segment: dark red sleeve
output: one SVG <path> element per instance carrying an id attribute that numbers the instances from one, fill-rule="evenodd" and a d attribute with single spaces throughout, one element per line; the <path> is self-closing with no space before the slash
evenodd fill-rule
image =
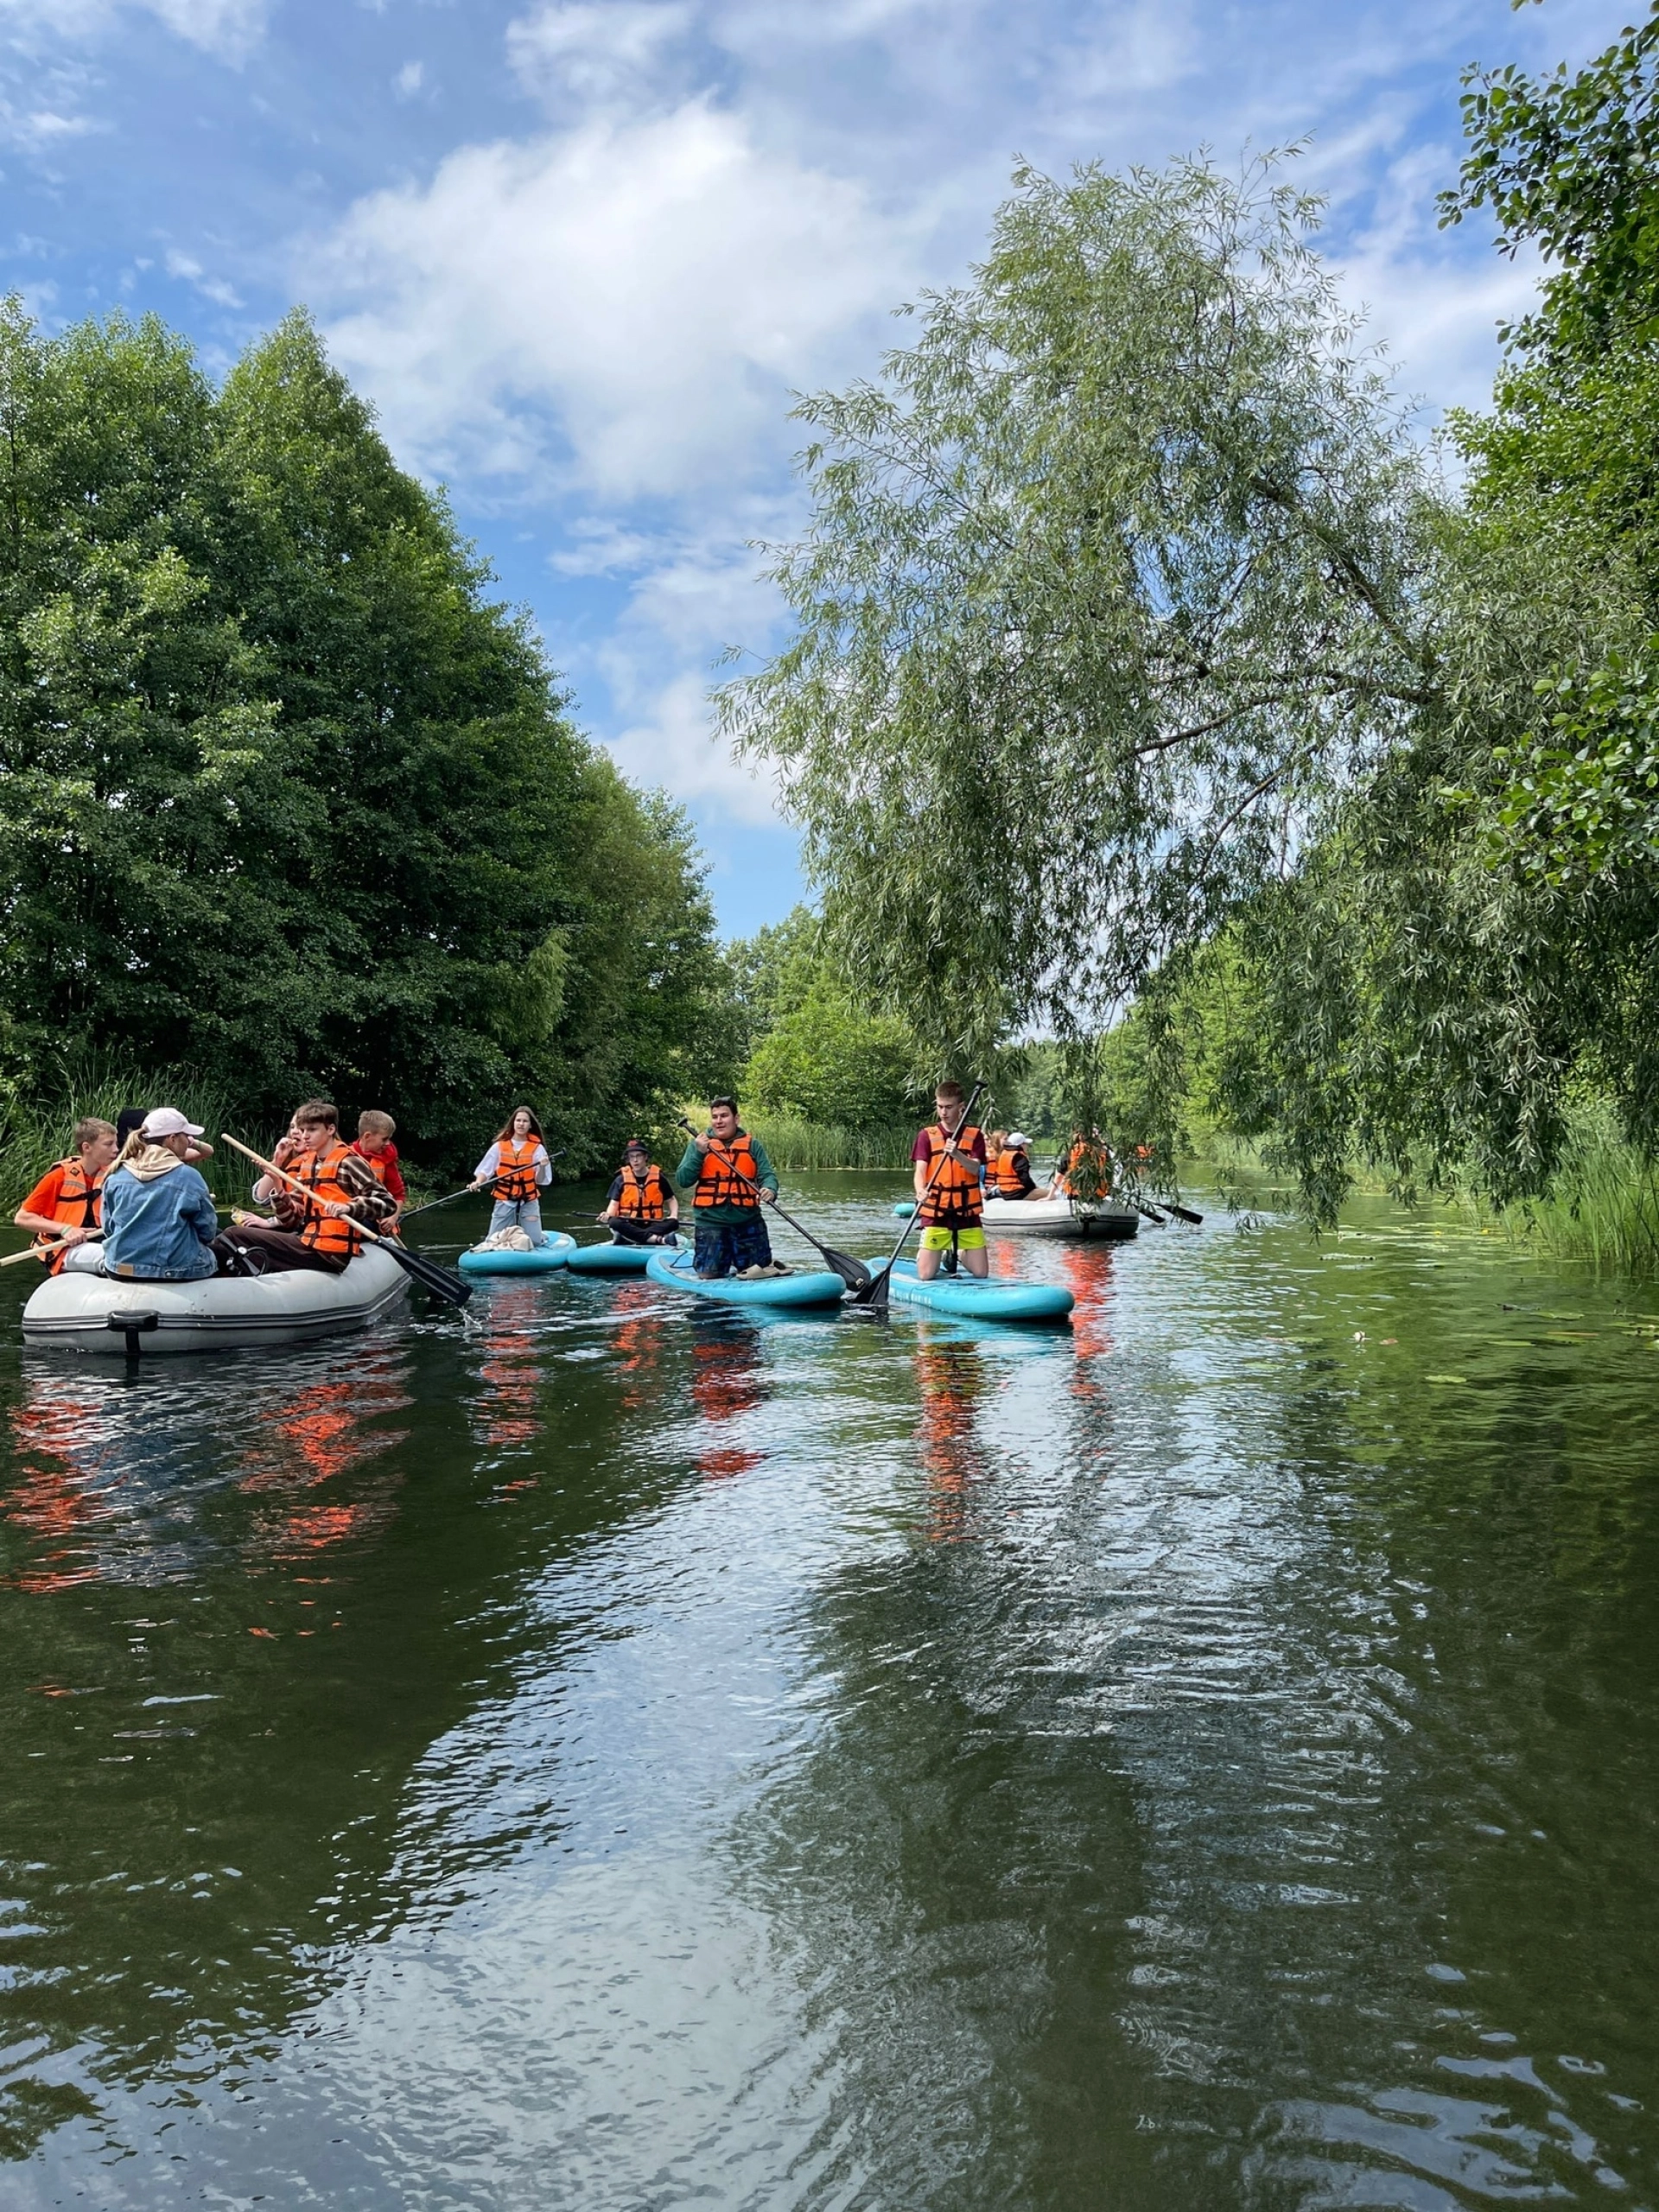
<path id="1" fill-rule="evenodd" d="M 982 1132 L 976 1131 L 971 1143 L 967 1148 L 970 1156 L 982 1162 L 986 1162 L 988 1155 L 985 1139 Z"/>
<path id="2" fill-rule="evenodd" d="M 911 1156 L 913 1162 L 926 1164 L 931 1156 L 928 1134 L 925 1129 L 917 1136 Z"/>

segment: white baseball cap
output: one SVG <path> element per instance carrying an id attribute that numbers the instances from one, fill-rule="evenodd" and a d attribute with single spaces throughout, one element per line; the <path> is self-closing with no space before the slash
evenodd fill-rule
<path id="1" fill-rule="evenodd" d="M 168 1106 L 155 1109 L 147 1114 L 140 1132 L 141 1136 L 149 1140 L 181 1135 L 195 1137 L 204 1134 L 203 1125 L 192 1124 L 178 1109 Z"/>
<path id="2" fill-rule="evenodd" d="M 1032 1141 L 1027 1135 L 1016 1130 L 1009 1133 L 1006 1141 L 1010 1147 L 1027 1148 Z"/>

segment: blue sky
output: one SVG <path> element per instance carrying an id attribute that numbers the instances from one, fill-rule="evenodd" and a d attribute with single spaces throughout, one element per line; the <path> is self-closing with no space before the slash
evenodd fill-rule
<path id="1" fill-rule="evenodd" d="M 1154 163 L 1206 144 L 1218 156 L 1308 138 L 1301 175 L 1331 198 L 1327 248 L 1430 421 L 1446 404 L 1484 398 L 1494 362 L 1493 325 L 1526 295 L 1530 273 L 1497 257 L 1484 225 L 1437 232 L 1433 194 L 1456 174 L 1460 65 L 1583 57 L 1619 30 L 1625 7 L 1565 0 L 1514 14 L 1505 0 L 1258 0 L 1249 6 L 1103 0 L 0 0 L 0 275 L 50 327 L 118 305 L 161 312 L 218 371 L 297 300 L 310 305 L 405 465 L 448 485 L 463 524 L 537 620 L 588 727 L 638 779 L 665 785 L 696 818 L 723 926 L 741 933 L 780 916 L 799 894 L 794 840 L 760 785 L 714 746 L 705 699 L 723 645 L 764 655 L 781 632 L 751 541 L 787 537 L 800 519 L 790 394 L 866 373 L 896 338 L 893 308 L 962 274 L 980 248 L 1016 154 L 1056 173 L 1081 160 Z"/>

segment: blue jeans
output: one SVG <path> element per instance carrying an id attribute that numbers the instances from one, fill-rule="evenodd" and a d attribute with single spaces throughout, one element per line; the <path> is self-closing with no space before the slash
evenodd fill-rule
<path id="1" fill-rule="evenodd" d="M 488 1234 L 493 1236 L 507 1228 L 518 1227 L 527 1234 L 533 1247 L 541 1247 L 546 1241 L 541 1221 L 538 1199 L 520 1202 L 496 1201 L 493 1205 Z"/>
<path id="2" fill-rule="evenodd" d="M 766 1221 L 759 1213 L 740 1223 L 715 1225 L 696 1224 L 694 1269 L 701 1276 L 717 1277 L 741 1272 L 752 1266 L 770 1266 L 772 1254 Z"/>

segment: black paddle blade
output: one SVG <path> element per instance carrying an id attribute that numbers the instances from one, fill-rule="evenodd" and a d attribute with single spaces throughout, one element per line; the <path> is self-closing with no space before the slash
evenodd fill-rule
<path id="1" fill-rule="evenodd" d="M 844 1310 L 862 1318 L 887 1319 L 890 1307 L 890 1269 L 884 1264 L 877 1273 L 866 1269 L 868 1279 L 864 1287 L 854 1289 L 854 1294 L 842 1302 Z"/>
<path id="2" fill-rule="evenodd" d="M 819 1246 L 819 1250 L 830 1268 L 837 1274 L 849 1291 L 861 1294 L 872 1286 L 873 1279 L 869 1268 L 861 1261 L 828 1247 Z"/>
<path id="3" fill-rule="evenodd" d="M 1202 1225 L 1205 1217 L 1200 1213 L 1166 1199 L 1164 1203 L 1166 1211 L 1180 1220 L 1192 1225 Z"/>
<path id="4" fill-rule="evenodd" d="M 384 1245 L 409 1275 L 440 1301 L 459 1308 L 466 1305 L 472 1296 L 472 1287 L 460 1276 L 423 1255 L 387 1238 Z"/>

